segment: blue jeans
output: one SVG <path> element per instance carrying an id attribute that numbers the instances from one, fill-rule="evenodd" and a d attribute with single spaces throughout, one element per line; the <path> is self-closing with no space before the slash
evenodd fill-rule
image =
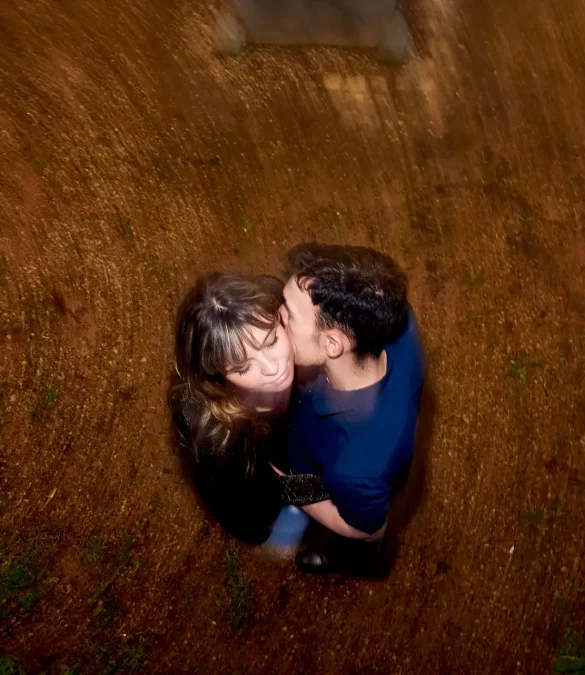
<path id="1" fill-rule="evenodd" d="M 273 524 L 271 534 L 265 544 L 263 545 L 284 552 L 294 550 L 300 545 L 310 520 L 309 516 L 299 508 L 294 506 L 289 505 L 283 507 Z"/>

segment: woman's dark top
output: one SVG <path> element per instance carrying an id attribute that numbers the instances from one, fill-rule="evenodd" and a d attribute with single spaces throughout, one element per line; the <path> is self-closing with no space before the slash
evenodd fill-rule
<path id="1" fill-rule="evenodd" d="M 329 499 L 329 495 L 319 477 L 312 474 L 302 474 L 279 476 L 268 464 L 272 462 L 286 473 L 288 467 L 285 449 L 286 418 L 273 422 L 270 433 L 263 438 L 252 440 L 243 436 L 235 439 L 220 451 L 208 437 L 198 440 L 202 410 L 190 392 L 187 384 L 176 385 L 172 390 L 170 401 L 178 442 L 188 462 L 195 485 L 205 504 L 220 524 L 232 535 L 250 543 L 261 543 L 269 537 L 271 525 L 284 504 L 301 506 Z"/>

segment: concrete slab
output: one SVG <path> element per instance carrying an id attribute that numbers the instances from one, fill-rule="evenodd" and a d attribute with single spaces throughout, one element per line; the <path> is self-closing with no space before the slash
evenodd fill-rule
<path id="1" fill-rule="evenodd" d="M 248 44 L 260 44 L 284 46 L 327 46 L 375 49 L 379 59 L 400 64 L 407 58 L 411 42 L 406 22 L 396 7 L 396 0 L 286 0 L 241 0 L 225 10 L 219 16 L 215 31 L 215 49 L 221 55 L 236 55 Z"/>

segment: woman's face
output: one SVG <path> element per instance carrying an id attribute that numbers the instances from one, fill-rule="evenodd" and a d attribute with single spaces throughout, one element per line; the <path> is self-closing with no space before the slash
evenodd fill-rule
<path id="1" fill-rule="evenodd" d="M 257 392 L 282 392 L 291 386 L 294 376 L 294 362 L 291 343 L 287 334 L 281 323 L 278 323 L 270 330 L 250 326 L 250 334 L 259 348 L 255 348 L 252 344 L 246 343 L 246 362 L 239 368 L 228 371 L 225 376 L 227 380 L 242 389 Z"/>

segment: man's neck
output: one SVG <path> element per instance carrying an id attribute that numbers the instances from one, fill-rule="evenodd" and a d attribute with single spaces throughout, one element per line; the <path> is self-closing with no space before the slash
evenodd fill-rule
<path id="1" fill-rule="evenodd" d="M 325 367 L 325 373 L 330 384 L 334 389 L 342 391 L 353 391 L 365 388 L 374 384 L 379 381 L 385 376 L 387 368 L 387 357 L 386 352 L 384 349 L 378 358 L 367 358 L 363 363 L 357 363 L 352 353 L 345 354 L 338 358 L 329 360 Z"/>

